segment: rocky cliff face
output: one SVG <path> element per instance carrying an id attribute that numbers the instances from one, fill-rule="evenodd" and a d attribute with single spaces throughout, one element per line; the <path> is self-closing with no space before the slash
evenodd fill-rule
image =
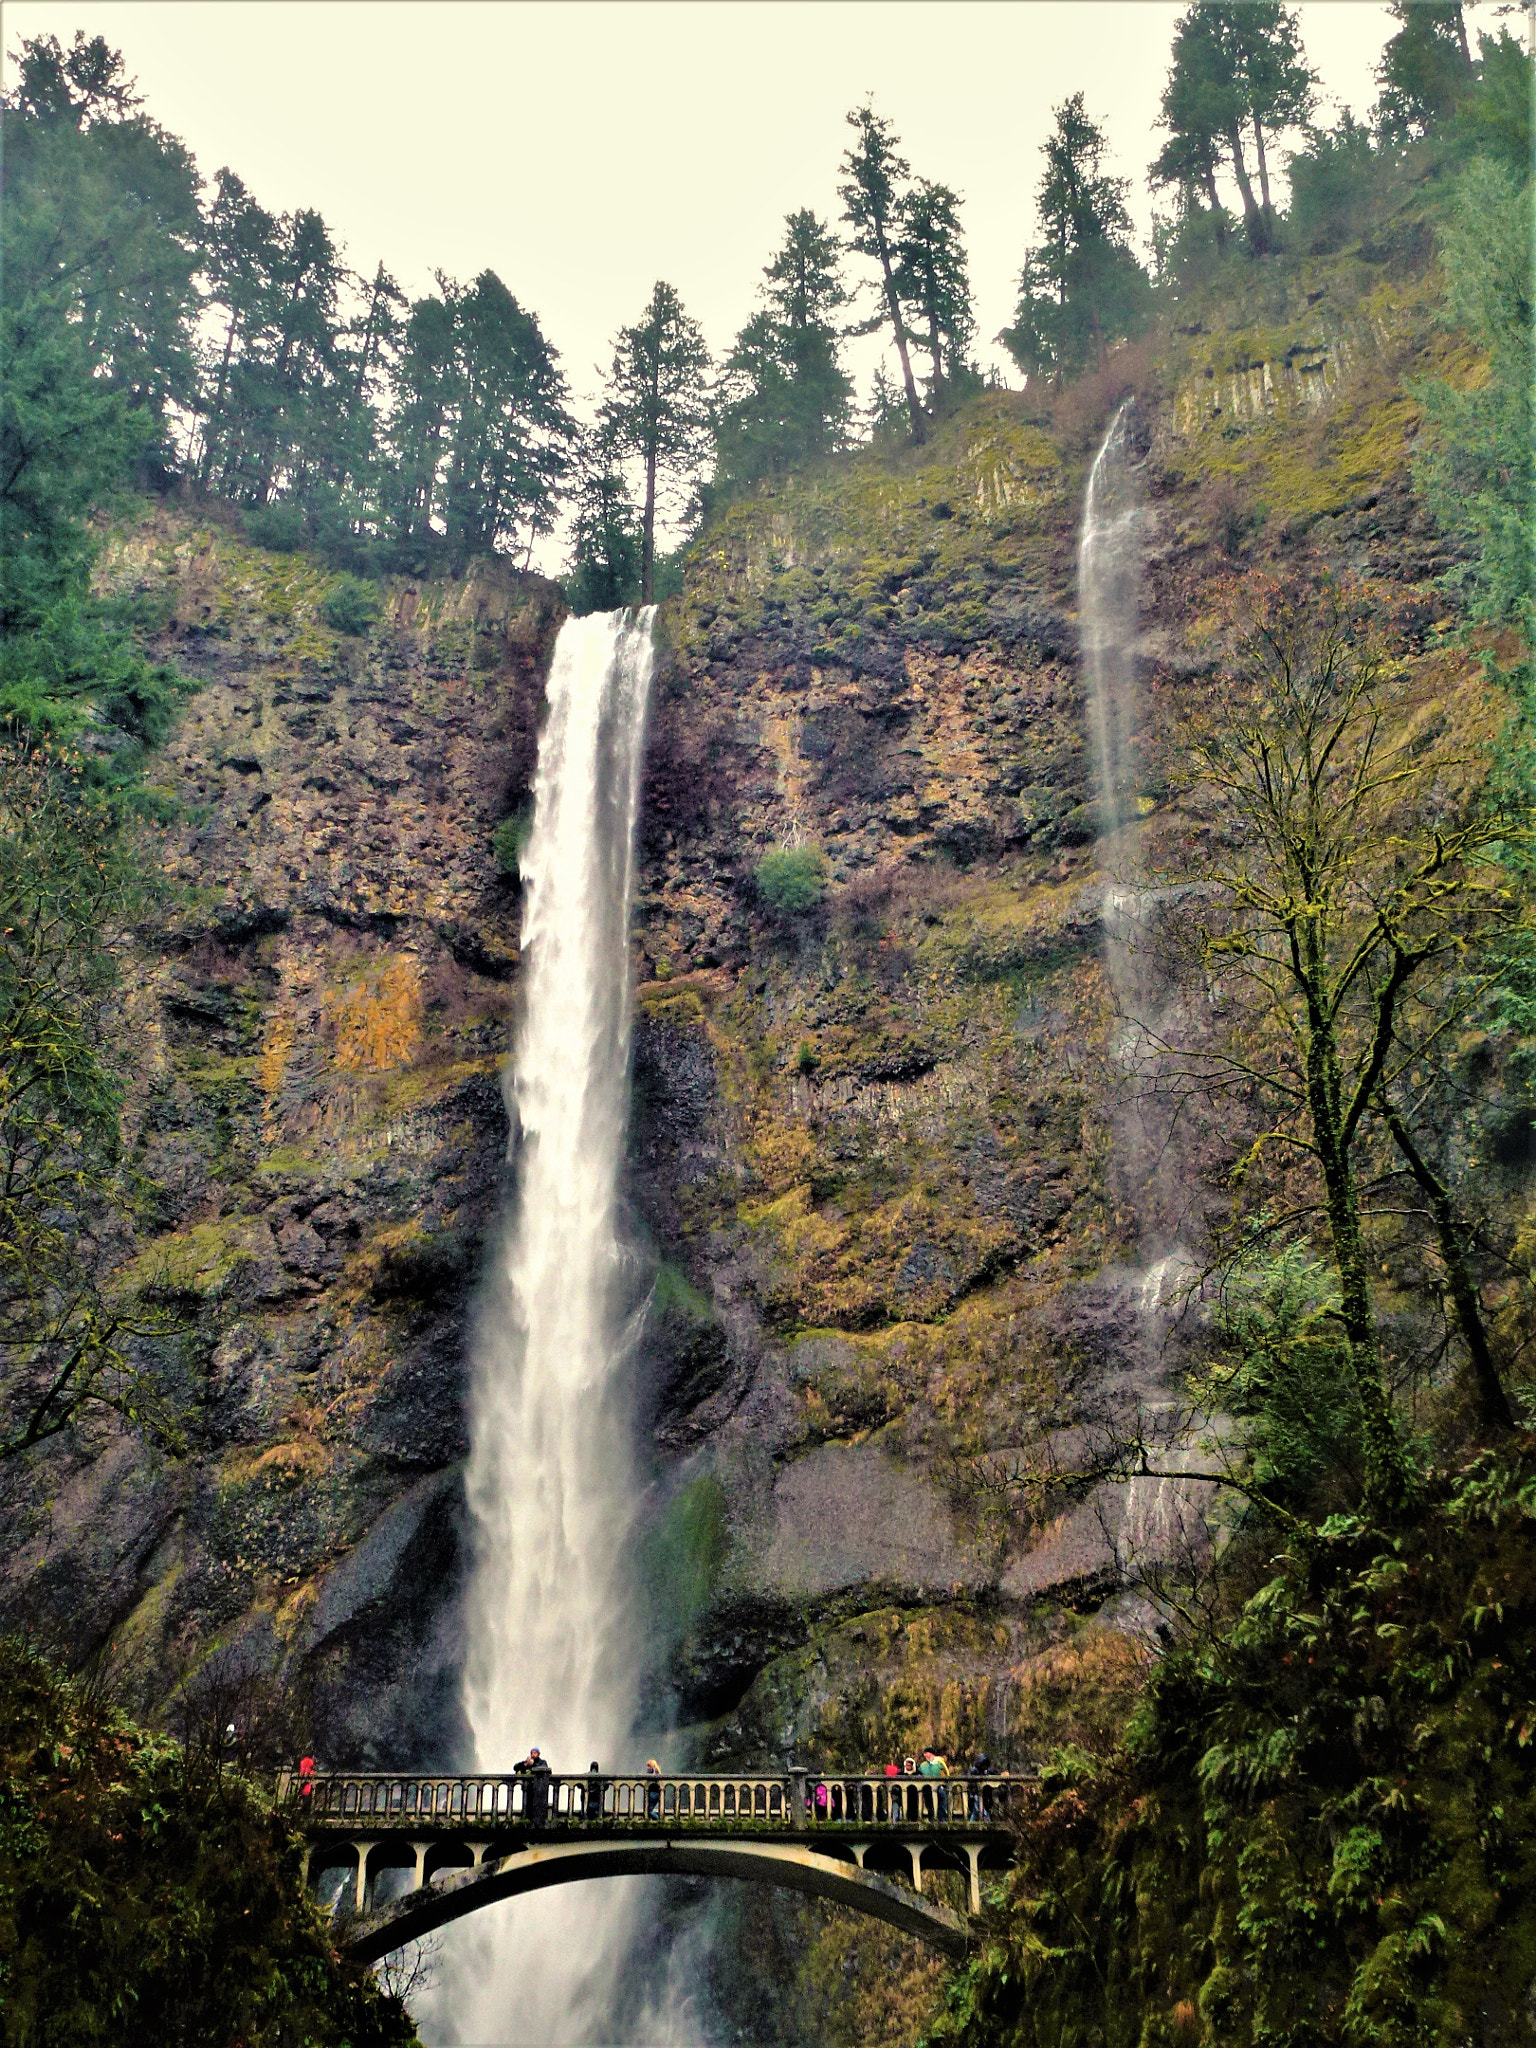
<path id="1" fill-rule="evenodd" d="M 675 1304 L 654 1325 L 663 1558 L 698 1560 L 669 1668 L 679 1711 L 708 1755 L 746 1758 L 790 1749 L 848 1767 L 927 1744 L 1021 1763 L 1030 1742 L 1011 1705 L 1032 1669 L 1088 1615 L 1122 1616 L 1118 1570 L 1153 1505 L 1126 1489 L 1032 1531 L 1009 1522 L 993 1482 L 1029 1438 L 1070 1443 L 1118 1383 L 1177 1363 L 1179 1337 L 1141 1235 L 1146 1193 L 1119 1138 L 1112 999 L 1103 970 L 1096 818 L 1075 610 L 1075 538 L 1088 460 L 1119 388 L 1134 382 L 1147 511 L 1139 791 L 1148 864 L 1205 827 L 1172 800 L 1170 713 L 1209 671 L 1196 633 L 1220 581 L 1255 563 L 1311 558 L 1382 579 L 1432 640 L 1447 558 L 1407 481 L 1414 412 L 1403 381 L 1445 351 L 1426 321 L 1422 248 L 1257 279 L 1220 322 L 1196 323 L 1043 421 L 1009 393 L 976 399 L 917 452 L 859 455 L 819 479 L 768 489 L 732 506 L 697 549 L 685 596 L 672 614 L 648 779 L 636 1069 L 635 1192 Z M 765 854 L 799 846 L 821 856 L 826 888 L 814 909 L 777 912 L 754 881 Z M 1193 1189 L 1220 1154 L 1220 1133 L 1192 1133 L 1180 1166 Z M 1437 688 L 1467 687 L 1463 656 L 1426 653 Z"/>
<path id="2" fill-rule="evenodd" d="M 146 837 L 145 860 L 159 868 L 155 910 L 122 966 L 121 1062 L 131 1082 L 123 1136 L 139 1178 L 131 1257 L 135 1277 L 179 1322 L 166 1364 L 189 1426 L 189 1455 L 161 1460 L 111 1433 L 33 1468 L 27 1493 L 10 1501 L 4 1601 L 82 1654 L 112 1638 L 114 1669 L 152 1707 L 216 1645 L 313 1684 L 318 1721 L 337 1754 L 417 1754 L 452 1740 L 452 1643 L 445 1637 L 457 1560 L 465 1319 L 483 1241 L 497 1214 L 509 1132 L 498 1080 L 516 982 L 518 894 L 491 849 L 493 828 L 526 799 L 547 658 L 562 607 L 553 586 L 491 568 L 449 587 L 391 589 L 386 614 L 363 638 L 330 630 L 323 604 L 335 581 L 301 558 L 251 550 L 226 528 L 162 509 L 110 540 L 101 577 L 201 687 L 152 772 L 171 822 Z"/>
<path id="3" fill-rule="evenodd" d="M 1116 1546 L 1136 1537 L 1134 1502 L 1023 1530 L 988 1483 L 1029 1435 L 1072 1432 L 1161 1335 L 1115 1123 L 1092 796 L 1074 606 L 1075 533 L 1085 471 L 1116 377 L 1044 420 L 1007 392 L 977 398 L 915 453 L 872 452 L 732 505 L 695 550 L 683 598 L 668 609 L 649 752 L 638 920 L 632 1214 L 656 1264 L 643 1371 L 655 1470 L 644 1556 L 656 1613 L 653 1711 L 679 1720 L 700 1757 L 801 1754 L 853 1765 L 929 1743 L 1021 1760 L 1040 1730 L 1021 1705 L 1088 1614 L 1117 1615 Z M 154 836 L 160 903 L 122 967 L 128 1139 L 142 1183 L 125 1258 L 183 1325 L 172 1363 L 192 1428 L 189 1456 L 163 1461 L 113 1434 L 37 1463 L 8 1503 L 5 1611 L 42 1619 L 81 1652 L 112 1639 L 116 1666 L 150 1708 L 215 1645 L 311 1684 L 327 1748 L 340 1761 L 451 1755 L 466 1326 L 478 1264 L 501 1204 L 508 1133 L 498 1080 L 517 996 L 517 884 L 498 867 L 491 834 L 525 802 L 558 591 L 501 569 L 438 586 L 391 585 L 380 620 L 358 636 L 325 625 L 329 577 L 189 513 L 162 509 L 112 537 L 102 576 L 202 687 L 153 773 L 171 820 Z M 1425 287 L 1412 251 L 1393 267 L 1331 259 L 1138 366 L 1149 522 L 1140 803 L 1151 847 L 1189 827 L 1170 800 L 1165 709 L 1201 670 L 1189 638 L 1214 578 L 1304 544 L 1402 585 L 1433 625 L 1442 555 L 1407 486 L 1408 370 L 1426 367 Z M 787 847 L 819 856 L 823 895 L 807 909 L 774 908 L 755 879 L 764 854 Z"/>

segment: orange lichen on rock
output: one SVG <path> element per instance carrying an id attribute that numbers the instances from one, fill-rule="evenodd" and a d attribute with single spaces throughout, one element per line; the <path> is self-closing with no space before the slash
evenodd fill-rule
<path id="1" fill-rule="evenodd" d="M 326 992 L 323 1014 L 335 1031 L 336 1065 L 351 1072 L 376 1072 L 403 1065 L 415 1057 L 421 1042 L 422 1012 L 422 972 L 419 963 L 411 956 L 389 955 L 382 965 L 345 989 Z"/>

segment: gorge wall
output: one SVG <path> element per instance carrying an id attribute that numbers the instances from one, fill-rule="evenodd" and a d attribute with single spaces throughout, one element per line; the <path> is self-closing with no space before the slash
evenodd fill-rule
<path id="1" fill-rule="evenodd" d="M 1402 591 L 1447 691 L 1475 688 L 1467 657 L 1435 641 L 1445 554 L 1408 485 L 1412 376 L 1445 361 L 1421 242 L 1257 276 L 1225 309 L 1044 416 L 1006 391 L 977 396 L 914 452 L 870 450 L 731 504 L 691 552 L 683 596 L 666 608 L 643 799 L 630 1190 L 634 1230 L 656 1262 L 643 1369 L 654 1462 L 645 1550 L 656 1651 L 648 1711 L 705 1758 L 871 1764 L 926 1744 L 1023 1763 L 1065 1687 L 1084 1699 L 1129 1658 L 1116 1553 L 1138 1536 L 1120 1499 L 1025 1528 L 981 1481 L 1031 1435 L 1077 1429 L 1147 1335 L 1135 1198 L 1112 1145 L 1110 1029 L 1072 572 L 1084 473 L 1114 398 L 1134 382 L 1149 509 L 1140 793 L 1148 851 L 1203 829 L 1170 799 L 1167 711 L 1206 672 L 1191 629 L 1231 570 L 1308 549 Z M 151 835 L 162 886 L 122 965 L 127 1147 L 139 1176 L 123 1262 L 181 1326 L 166 1355 L 190 1430 L 187 1456 L 159 1456 L 111 1429 L 33 1462 L 7 1498 L 3 1611 L 110 1665 L 141 1708 L 154 1711 L 217 1648 L 307 1686 L 328 1762 L 446 1761 L 463 1739 L 455 1700 L 467 1323 L 482 1246 L 504 1196 L 509 1132 L 499 1081 L 518 990 L 518 891 L 491 840 L 526 805 L 544 672 L 563 606 L 555 585 L 494 566 L 445 583 L 389 585 L 379 621 L 355 636 L 324 624 L 329 575 L 301 556 L 265 554 L 198 510 L 163 503 L 110 534 L 100 578 L 201 687 L 151 772 L 168 820 Z M 753 878 L 776 848 L 819 854 L 825 889 L 811 908 L 774 910 Z"/>

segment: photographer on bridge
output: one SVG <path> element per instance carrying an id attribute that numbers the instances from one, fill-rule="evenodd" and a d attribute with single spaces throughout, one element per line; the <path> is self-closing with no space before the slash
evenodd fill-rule
<path id="1" fill-rule="evenodd" d="M 524 1798 L 524 1819 L 528 1825 L 539 1827 L 546 1825 L 548 1814 L 551 1766 L 542 1756 L 538 1746 L 531 1746 L 528 1757 L 515 1766 L 515 1774 L 525 1777 Z"/>

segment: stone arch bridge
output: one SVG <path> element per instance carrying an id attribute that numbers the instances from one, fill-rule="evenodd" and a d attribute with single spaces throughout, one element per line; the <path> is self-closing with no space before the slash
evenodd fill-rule
<path id="1" fill-rule="evenodd" d="M 1028 1780 L 1003 1775 L 944 1779 L 841 1777 L 794 1770 L 772 1775 L 559 1776 L 328 1774 L 305 1780 L 285 1772 L 278 1793 L 306 1836 L 305 1879 L 338 1906 L 338 1946 L 367 1962 L 487 1904 L 548 1886 L 618 1875 L 679 1874 L 739 1878 L 787 1887 L 855 1908 L 957 1957 L 967 1949 L 971 1919 L 981 1911 L 981 1875 L 1010 1861 L 1015 1805 Z M 926 1873 L 953 1868 L 966 1878 L 970 1914 L 959 1914 L 923 1892 Z"/>

